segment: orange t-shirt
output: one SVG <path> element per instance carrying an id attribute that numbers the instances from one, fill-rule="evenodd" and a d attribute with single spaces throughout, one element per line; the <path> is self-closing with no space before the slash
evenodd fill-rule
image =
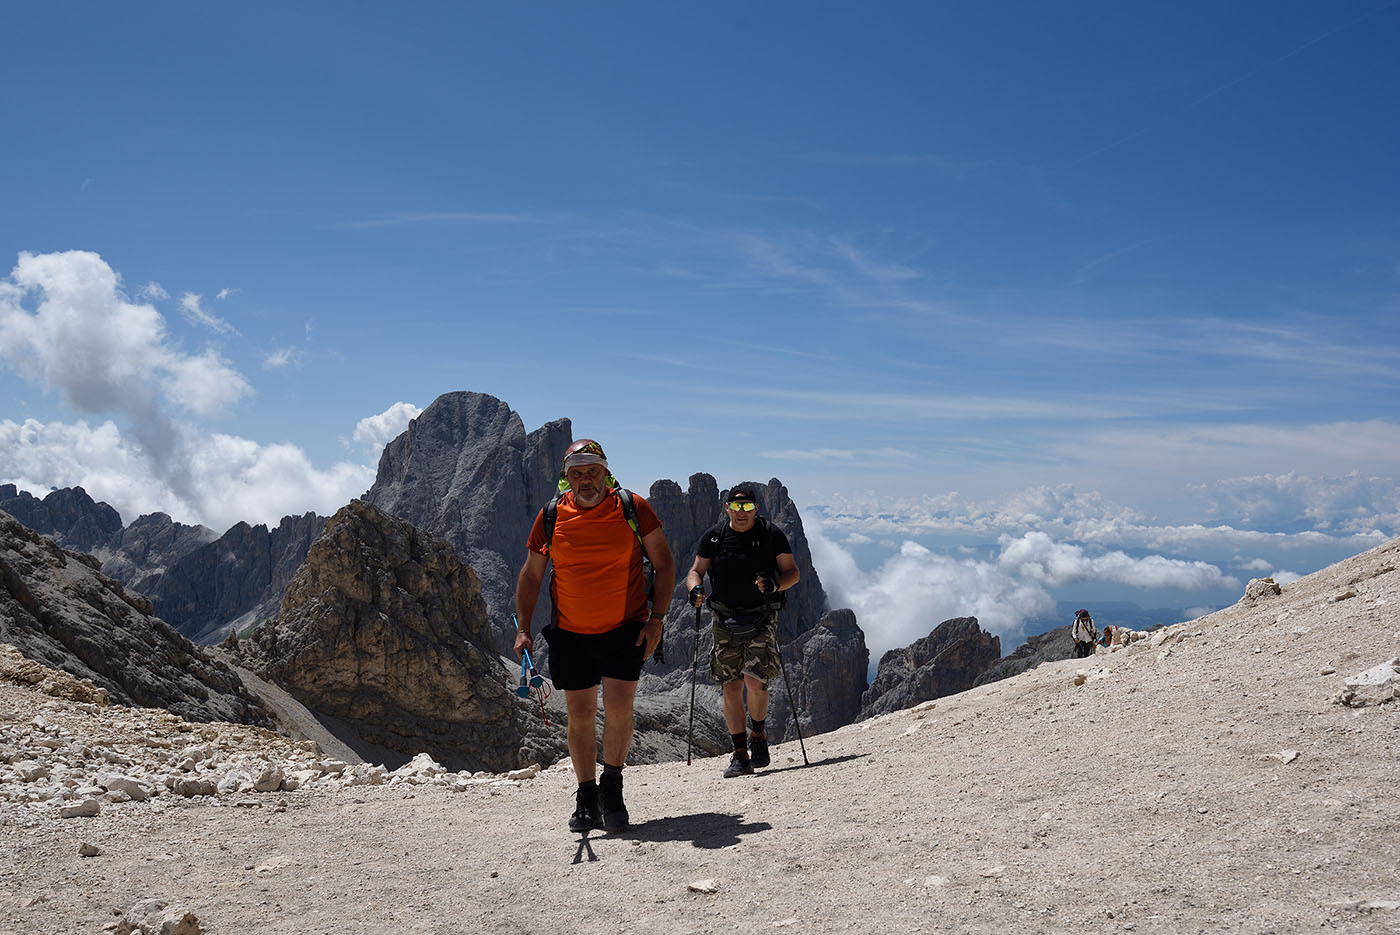
<path id="1" fill-rule="evenodd" d="M 559 627 L 567 631 L 592 634 L 606 632 L 626 622 L 644 619 L 648 611 L 641 545 L 626 519 L 619 496 L 614 492 L 593 508 L 585 510 L 576 507 L 572 490 L 559 499 L 552 543 L 546 552 L 542 509 L 535 519 L 526 548 L 549 557 L 554 567 L 551 590 Z M 660 520 L 645 499 L 633 494 L 637 523 L 642 537 L 661 527 Z"/>

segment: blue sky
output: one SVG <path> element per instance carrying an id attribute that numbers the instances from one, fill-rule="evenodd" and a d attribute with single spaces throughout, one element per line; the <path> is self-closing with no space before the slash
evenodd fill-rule
<path id="1" fill-rule="evenodd" d="M 908 641 L 967 607 L 1008 636 L 1055 596 L 1128 596 L 1147 606 L 1219 606 L 1259 573 L 1304 573 L 1400 533 L 1400 133 L 1399 4 L 1341 3 L 421 4 L 27 4 L 8 11 L 0 83 L 0 479 L 36 491 L 79 483 L 132 518 L 154 508 L 217 528 L 313 509 L 327 514 L 369 486 L 380 446 L 441 392 L 470 389 L 504 398 L 531 428 L 560 416 L 605 444 L 617 476 L 634 488 L 704 470 L 721 480 L 780 477 L 815 530 L 823 579 L 881 646 Z"/>

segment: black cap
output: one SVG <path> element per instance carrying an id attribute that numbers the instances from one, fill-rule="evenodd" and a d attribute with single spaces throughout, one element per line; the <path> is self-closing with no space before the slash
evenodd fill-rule
<path id="1" fill-rule="evenodd" d="M 745 486 L 739 486 L 730 491 L 727 499 L 731 502 L 756 502 L 756 498 L 752 490 Z"/>

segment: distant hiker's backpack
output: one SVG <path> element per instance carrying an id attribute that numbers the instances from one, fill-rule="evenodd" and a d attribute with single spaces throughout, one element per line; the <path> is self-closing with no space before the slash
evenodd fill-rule
<path id="1" fill-rule="evenodd" d="M 622 507 L 624 519 L 630 527 L 642 551 L 642 562 L 647 597 L 650 602 L 653 593 L 654 569 L 645 548 L 636 515 L 636 510 L 631 491 L 619 486 L 612 489 L 618 496 Z M 558 505 L 564 492 L 560 492 L 547 503 L 543 510 L 543 523 L 546 555 L 548 556 L 557 519 Z"/>

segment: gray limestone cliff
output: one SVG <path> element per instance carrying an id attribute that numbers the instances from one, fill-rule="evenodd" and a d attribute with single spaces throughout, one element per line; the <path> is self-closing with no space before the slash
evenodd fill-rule
<path id="1" fill-rule="evenodd" d="M 833 730 L 859 719 L 869 657 L 863 633 L 857 624 L 854 612 L 840 608 L 823 615 L 816 627 L 806 631 L 785 647 L 785 679 L 770 685 L 771 704 L 768 722 L 773 725 L 770 734 L 790 740 L 797 734 L 791 728 L 791 711 L 787 691 L 790 686 L 798 712 L 800 732 L 805 737 Z"/>
<path id="2" fill-rule="evenodd" d="M 105 689 L 114 703 L 130 706 L 160 707 L 193 721 L 220 720 L 253 724 L 270 724 L 268 713 L 244 687 L 236 674 L 153 615 L 151 603 L 100 572 L 96 558 L 67 550 L 0 511 L 0 642 L 13 644 L 25 657 L 90 681 Z"/>
<path id="3" fill-rule="evenodd" d="M 525 557 L 525 544 L 535 516 L 553 494 L 564 451 L 572 439 L 568 419 L 555 420 L 527 434 L 520 416 L 495 397 L 475 392 L 453 392 L 440 396 L 385 447 L 380 459 L 376 480 L 363 499 L 387 513 L 401 518 L 428 533 L 447 539 L 479 578 L 498 653 L 507 653 L 514 638 L 510 615 L 513 610 L 515 581 Z"/>
<path id="4" fill-rule="evenodd" d="M 976 617 L 959 617 L 942 622 L 928 635 L 903 648 L 889 650 L 881 657 L 875 679 L 863 695 L 860 715 L 862 719 L 911 707 L 925 701 L 960 692 L 972 687 L 977 677 L 1000 657 L 1000 638 L 981 630 Z"/>
<path id="5" fill-rule="evenodd" d="M 302 515 L 285 517 L 273 530 L 262 524 L 237 523 L 221 536 L 182 555 L 162 570 L 144 569 L 132 584 L 150 597 L 157 612 L 179 630 L 199 642 L 215 642 L 232 629 L 241 629 L 275 615 L 285 590 L 327 520 L 310 511 Z"/>
<path id="6" fill-rule="evenodd" d="M 450 542 L 429 535 L 363 501 L 354 501 L 333 515 L 286 590 L 277 619 L 258 625 L 246 639 L 228 640 L 223 646 L 237 662 L 286 690 L 310 710 L 348 725 L 361 740 L 402 753 L 407 758 L 424 751 L 452 770 L 503 770 L 526 764 L 534 753 L 524 746 L 519 711 L 494 648 L 480 585 L 472 569 L 464 566 Z"/>
<path id="7" fill-rule="evenodd" d="M 1045 662 L 1067 659 L 1073 655 L 1073 642 L 1069 627 L 1063 626 L 1030 637 L 1013 652 L 995 662 L 978 675 L 973 684 L 978 685 L 1011 677 Z"/>
<path id="8" fill-rule="evenodd" d="M 122 520 L 117 511 L 106 503 L 93 501 L 82 487 L 65 488 L 52 491 L 41 499 L 19 489 L 13 484 L 2 484 L 0 488 L 0 509 L 30 529 L 53 540 L 65 548 L 82 553 L 91 553 L 105 545 L 122 532 Z"/>

